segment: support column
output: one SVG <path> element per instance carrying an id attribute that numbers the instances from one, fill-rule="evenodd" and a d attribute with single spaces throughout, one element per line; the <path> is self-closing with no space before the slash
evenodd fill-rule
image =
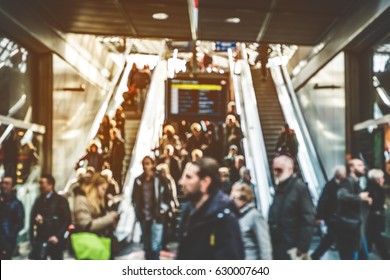
<path id="1" fill-rule="evenodd" d="M 372 52 L 369 50 L 359 53 L 345 52 L 345 80 L 346 124 L 346 153 L 356 157 L 358 153 L 358 143 L 355 141 L 353 127 L 356 124 L 373 118 L 373 107 L 375 100 L 375 95 L 373 91 L 372 80 Z"/>
<path id="2" fill-rule="evenodd" d="M 43 159 L 42 172 L 51 174 L 52 168 L 53 133 L 53 58 L 52 53 L 46 53 L 37 55 L 35 64 L 37 70 L 34 79 L 36 84 L 33 99 L 33 114 L 34 122 L 46 126 L 46 131 L 43 141 Z"/>

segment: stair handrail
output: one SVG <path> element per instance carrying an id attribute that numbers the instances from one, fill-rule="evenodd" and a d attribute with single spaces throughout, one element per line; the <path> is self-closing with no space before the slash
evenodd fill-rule
<path id="1" fill-rule="evenodd" d="M 260 121 L 258 113 L 257 105 L 250 68 L 247 59 L 245 45 L 241 44 L 242 59 L 234 61 L 231 49 L 229 49 L 229 61 L 231 77 L 233 83 L 236 102 L 237 112 L 240 112 L 241 128 L 244 136 L 243 141 L 246 165 L 251 172 L 253 182 L 256 187 L 255 196 L 258 202 L 258 206 L 264 218 L 267 220 L 269 208 L 271 201 L 272 179 L 270 174 L 265 145 Z"/>

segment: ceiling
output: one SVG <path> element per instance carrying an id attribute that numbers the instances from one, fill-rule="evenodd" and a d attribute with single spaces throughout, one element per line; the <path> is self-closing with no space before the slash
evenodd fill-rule
<path id="1" fill-rule="evenodd" d="M 198 3 L 198 24 L 197 39 L 201 40 L 222 41 L 264 42 L 303 45 L 317 45 L 338 20 L 352 11 L 354 7 L 370 0 L 241 0 L 192 0 Z M 58 29 L 65 32 L 115 36 L 127 36 L 143 38 L 165 38 L 188 41 L 192 39 L 191 28 L 190 11 L 187 0 L 54 0 L 38 0 L 35 7 L 39 13 Z M 169 17 L 165 20 L 157 20 L 152 18 L 153 13 L 166 13 Z M 240 18 L 240 23 L 227 23 L 226 18 Z M 24 0 L 30 6 L 31 0 Z"/>

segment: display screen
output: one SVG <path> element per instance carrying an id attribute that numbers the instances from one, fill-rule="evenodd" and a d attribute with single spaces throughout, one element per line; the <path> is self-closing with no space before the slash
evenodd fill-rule
<path id="1" fill-rule="evenodd" d="M 227 79 L 168 79 L 168 86 L 166 103 L 167 107 L 167 119 L 172 119 L 176 120 L 189 119 L 195 120 L 199 119 L 208 120 L 218 120 L 224 118 L 226 110 L 227 88 Z"/>

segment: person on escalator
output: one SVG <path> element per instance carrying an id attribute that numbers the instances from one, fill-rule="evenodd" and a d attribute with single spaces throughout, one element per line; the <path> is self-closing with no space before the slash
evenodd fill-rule
<path id="1" fill-rule="evenodd" d="M 282 126 L 281 131 L 281 133 L 278 139 L 276 146 L 275 152 L 278 154 L 289 154 L 294 157 L 295 160 L 297 158 L 298 150 L 298 142 L 294 130 L 290 129 L 289 125 L 286 123 Z"/>
<path id="2" fill-rule="evenodd" d="M 103 155 L 99 149 L 99 145 L 97 141 L 93 140 L 89 146 L 89 147 L 86 154 L 80 159 L 76 165 L 76 170 L 81 167 L 82 167 L 81 163 L 84 161 L 87 161 L 87 167 L 93 167 L 95 170 L 95 172 L 101 172 L 104 161 Z"/>
<path id="3" fill-rule="evenodd" d="M 272 50 L 269 46 L 268 44 L 260 44 L 260 46 L 258 48 L 258 53 L 259 53 L 256 59 L 255 58 L 255 63 L 256 65 L 259 61 L 261 65 L 261 72 L 263 81 L 265 81 L 267 78 L 267 68 L 266 68 L 268 61 L 269 55 L 271 54 Z"/>

